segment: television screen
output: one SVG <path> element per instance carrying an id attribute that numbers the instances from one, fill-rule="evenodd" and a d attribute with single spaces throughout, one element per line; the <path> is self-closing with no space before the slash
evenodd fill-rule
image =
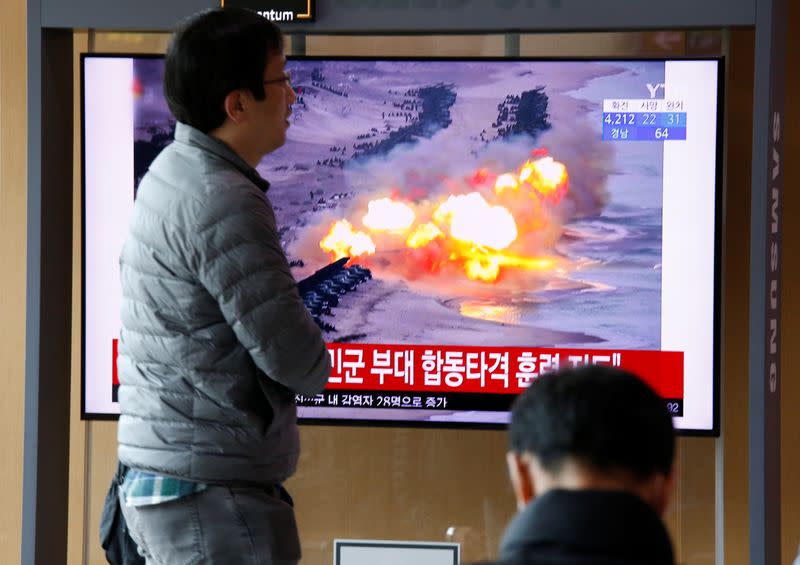
<path id="1" fill-rule="evenodd" d="M 328 342 L 334 369 L 323 394 L 297 397 L 300 421 L 405 425 L 504 426 L 513 399 L 541 373 L 591 363 L 619 366 L 637 373 L 660 393 L 680 430 L 703 433 L 717 432 L 719 157 L 720 60 L 569 60 L 305 58 L 290 58 L 286 65 L 296 93 L 286 145 L 263 159 L 257 171 L 272 184 L 268 194 L 278 221 L 280 237 L 304 301 Z M 175 124 L 162 93 L 162 57 L 93 55 L 83 58 L 84 206 L 84 416 L 116 415 L 116 358 L 120 302 L 118 260 L 139 182 L 158 152 L 172 140 Z"/>

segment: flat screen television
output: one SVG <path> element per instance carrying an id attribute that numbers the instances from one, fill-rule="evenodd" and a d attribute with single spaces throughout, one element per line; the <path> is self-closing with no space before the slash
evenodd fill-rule
<path id="1" fill-rule="evenodd" d="M 681 433 L 716 434 L 718 423 L 721 60 L 613 60 L 329 58 L 300 57 L 286 63 L 297 97 L 285 146 L 264 158 L 257 170 L 273 184 L 268 193 L 278 220 L 281 239 L 305 302 L 328 341 L 334 370 L 323 394 L 296 397 L 301 422 L 496 427 L 507 425 L 511 401 L 541 373 L 588 363 L 616 365 L 636 372 L 662 395 Z M 83 415 L 88 418 L 117 415 L 115 358 L 120 321 L 119 255 L 139 182 L 157 153 L 171 141 L 175 123 L 162 96 L 163 57 L 89 55 L 82 57 L 83 197 Z"/>

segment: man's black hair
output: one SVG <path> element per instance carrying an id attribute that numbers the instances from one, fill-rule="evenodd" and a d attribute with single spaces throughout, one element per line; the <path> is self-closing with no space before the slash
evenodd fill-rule
<path id="1" fill-rule="evenodd" d="M 283 53 L 283 37 L 278 27 L 267 19 L 252 11 L 234 8 L 221 8 L 203 12 L 189 18 L 176 30 L 166 54 L 164 88 L 166 100 L 176 119 L 206 133 L 222 125 L 225 120 L 224 99 L 231 92 L 238 89 L 248 89 L 258 101 L 265 98 L 263 79 L 268 56 Z"/>
<path id="2" fill-rule="evenodd" d="M 510 428 L 510 445 L 513 452 L 534 454 L 545 470 L 557 475 L 566 458 L 572 458 L 597 470 L 606 472 L 627 471 L 638 479 L 645 479 L 657 473 L 668 475 L 672 468 L 674 453 L 674 432 L 672 420 L 664 401 L 644 382 L 632 374 L 619 369 L 603 366 L 587 366 L 539 376 L 514 403 Z"/>

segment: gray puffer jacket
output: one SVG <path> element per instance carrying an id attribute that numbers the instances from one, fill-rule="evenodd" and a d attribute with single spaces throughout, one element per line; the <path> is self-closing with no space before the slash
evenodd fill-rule
<path id="1" fill-rule="evenodd" d="M 122 324 L 118 362 L 120 385 L 119 460 L 130 467 L 210 483 L 270 484 L 283 481 L 294 472 L 299 451 L 294 393 L 313 394 L 323 390 L 330 372 L 330 358 L 319 330 L 301 300 L 279 241 L 274 213 L 264 193 L 270 185 L 223 143 L 181 123 L 177 126 L 174 142 L 155 159 L 139 186 L 128 238 L 121 254 Z"/>

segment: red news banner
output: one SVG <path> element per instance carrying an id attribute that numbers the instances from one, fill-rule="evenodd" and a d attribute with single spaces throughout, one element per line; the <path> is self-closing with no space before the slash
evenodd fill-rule
<path id="1" fill-rule="evenodd" d="M 625 350 L 621 351 L 550 348 L 489 347 L 350 344 L 330 343 L 328 347 L 333 367 L 327 390 L 421 392 L 449 392 L 507 394 L 520 394 L 539 374 L 590 364 L 616 366 L 638 375 L 664 399 L 682 399 L 684 388 L 683 352 Z"/>
<path id="2" fill-rule="evenodd" d="M 325 391 L 343 391 L 379 394 L 391 392 L 439 395 L 432 406 L 439 407 L 447 402 L 440 394 L 446 392 L 453 401 L 455 396 L 472 397 L 476 394 L 516 395 L 524 391 L 539 374 L 590 364 L 616 366 L 638 375 L 664 399 L 678 401 L 674 413 L 680 415 L 684 389 L 684 352 L 628 350 L 601 350 L 546 348 L 399 345 L 345 344 L 330 343 L 328 347 L 332 362 L 332 373 Z M 112 340 L 112 399 L 116 401 L 118 385 L 117 356 L 118 339 Z M 310 399 L 299 398 L 299 403 L 306 405 L 320 405 Z M 416 400 L 407 407 L 417 406 Z"/>

